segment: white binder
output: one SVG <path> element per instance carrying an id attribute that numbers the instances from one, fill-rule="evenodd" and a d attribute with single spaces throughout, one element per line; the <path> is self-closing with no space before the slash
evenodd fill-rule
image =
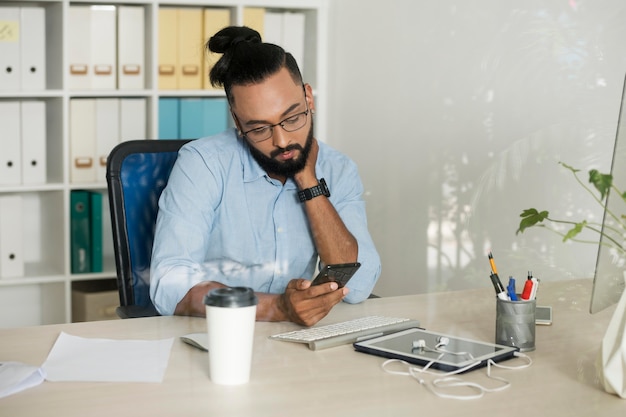
<path id="1" fill-rule="evenodd" d="M 71 99 L 70 104 L 70 180 L 73 183 L 96 182 L 96 164 L 94 160 L 96 152 L 95 123 L 95 110 L 96 104 L 95 99 Z"/>
<path id="2" fill-rule="evenodd" d="M 20 51 L 21 63 L 21 73 L 20 78 L 22 90 L 44 90 L 46 87 L 46 72 L 45 49 L 46 45 L 45 34 L 45 9 L 42 7 L 23 7 L 21 10 Z"/>
<path id="3" fill-rule="evenodd" d="M 0 185 L 17 185 L 21 184 L 21 152 L 20 111 L 20 103 L 17 101 L 0 101 L 0 117 L 2 152 L 0 152 Z"/>
<path id="4" fill-rule="evenodd" d="M 71 90 L 87 90 L 91 88 L 90 75 L 91 49 L 91 11 L 89 6 L 77 5 L 69 5 L 67 32 L 67 38 L 68 72 L 68 88 Z"/>
<path id="5" fill-rule="evenodd" d="M 285 12 L 283 15 L 283 38 L 282 45 L 284 49 L 292 54 L 304 76 L 304 62 L 305 40 L 305 17 L 304 13 L 296 12 Z"/>
<path id="6" fill-rule="evenodd" d="M 120 101 L 120 132 L 119 136 L 121 141 L 137 139 L 147 139 L 146 122 L 146 99 L 142 98 L 122 98 Z"/>
<path id="7" fill-rule="evenodd" d="M 47 150 L 46 127 L 46 103 L 43 101 L 21 101 L 21 130 L 22 184 L 42 184 L 46 182 L 46 154 Z"/>
<path id="8" fill-rule="evenodd" d="M 22 197 L 18 195 L 0 195 L 0 278 L 20 277 L 24 276 L 23 231 Z"/>
<path id="9" fill-rule="evenodd" d="M 116 10 L 115 6 L 105 5 L 95 5 L 91 7 L 91 22 L 90 26 L 91 32 L 91 43 L 90 47 L 91 55 L 91 88 L 95 90 L 114 90 L 116 87 L 116 76 L 117 72 L 116 59 Z"/>
<path id="10" fill-rule="evenodd" d="M 275 12 L 267 11 L 264 15 L 264 32 L 263 41 L 269 43 L 281 46 L 283 45 L 283 12 Z"/>
<path id="11" fill-rule="evenodd" d="M 0 7 L 0 91 L 7 90 L 18 90 L 20 87 L 20 10 L 18 7 L 3 7 Z"/>
<path id="12" fill-rule="evenodd" d="M 119 99 L 115 98 L 100 98 L 96 99 L 95 110 L 95 129 L 96 151 L 96 182 L 102 182 L 106 181 L 106 164 L 108 155 L 113 148 L 120 140 L 119 134 L 120 128 L 120 124 L 119 120 L 120 114 L 119 105 Z"/>
<path id="13" fill-rule="evenodd" d="M 118 67 L 118 88 L 121 90 L 136 89 L 145 89 L 145 26 L 144 7 L 140 6 L 118 6 L 118 35 L 117 39 Z"/>

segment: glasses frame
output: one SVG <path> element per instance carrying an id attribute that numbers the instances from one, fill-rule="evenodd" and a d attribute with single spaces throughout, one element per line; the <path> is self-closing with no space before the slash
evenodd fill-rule
<path id="1" fill-rule="evenodd" d="M 292 115 L 286 118 L 275 124 L 270 124 L 257 127 L 241 133 L 241 135 L 250 141 L 254 143 L 259 143 L 263 142 L 272 138 L 275 127 L 280 126 L 284 131 L 289 133 L 297 131 L 303 128 L 306 124 L 306 120 L 310 111 L 306 97 L 306 91 L 304 83 L 302 86 L 303 88 L 306 110 Z M 293 130 L 289 130 L 285 127 L 284 123 L 288 120 L 302 115 L 306 116 L 305 117 L 305 123 L 301 126 Z M 266 138 L 258 140 L 255 140 L 248 136 L 249 133 L 260 129 L 269 129 L 269 136 Z M 233 112 L 238 124 L 241 125 L 241 124 L 236 114 Z"/>

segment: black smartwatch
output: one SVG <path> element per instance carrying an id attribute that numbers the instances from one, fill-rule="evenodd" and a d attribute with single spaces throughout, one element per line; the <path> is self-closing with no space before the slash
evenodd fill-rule
<path id="1" fill-rule="evenodd" d="M 321 178 L 318 185 L 313 187 L 298 191 L 298 195 L 300 202 L 304 202 L 312 199 L 318 196 L 323 195 L 330 198 L 330 192 L 324 179 L 325 178 Z"/>

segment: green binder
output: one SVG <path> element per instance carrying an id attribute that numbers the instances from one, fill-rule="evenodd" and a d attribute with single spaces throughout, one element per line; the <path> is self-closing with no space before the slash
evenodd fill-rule
<path id="1" fill-rule="evenodd" d="M 90 192 L 90 223 L 91 225 L 90 232 L 91 268 L 91 272 L 103 272 L 103 222 L 102 211 L 103 205 L 102 201 L 103 195 L 98 192 Z"/>
<path id="2" fill-rule="evenodd" d="M 71 273 L 86 273 L 91 272 L 90 230 L 90 199 L 89 192 L 76 190 L 70 192 L 70 225 L 71 229 L 70 233 L 71 245 Z"/>

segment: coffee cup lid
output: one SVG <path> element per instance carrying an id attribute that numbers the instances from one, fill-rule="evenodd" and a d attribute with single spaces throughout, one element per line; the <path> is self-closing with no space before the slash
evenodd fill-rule
<path id="1" fill-rule="evenodd" d="M 257 298 L 252 289 L 247 287 L 225 287 L 212 290 L 204 296 L 204 304 L 210 306 L 231 308 L 252 306 L 257 304 Z"/>

